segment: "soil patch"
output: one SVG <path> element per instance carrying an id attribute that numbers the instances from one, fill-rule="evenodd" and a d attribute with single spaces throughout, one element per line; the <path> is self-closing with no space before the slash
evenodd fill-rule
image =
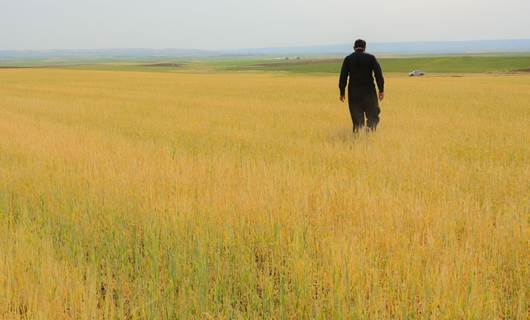
<path id="1" fill-rule="evenodd" d="M 326 59 L 304 60 L 296 60 L 292 59 L 294 60 L 284 60 L 276 62 L 271 62 L 252 65 L 255 67 L 268 67 L 289 66 L 309 65 L 318 64 L 322 64 L 339 63 L 342 61 L 338 59 Z"/>
<path id="2" fill-rule="evenodd" d="M 177 68 L 183 67 L 183 64 L 175 63 L 155 63 L 151 64 L 145 64 L 140 66 L 149 67 L 154 67 Z"/>

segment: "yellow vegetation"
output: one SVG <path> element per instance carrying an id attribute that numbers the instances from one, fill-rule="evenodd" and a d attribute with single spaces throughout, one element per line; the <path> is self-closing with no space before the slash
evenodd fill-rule
<path id="1" fill-rule="evenodd" d="M 181 74 L 30 69 L 0 71 L 0 319 L 67 319 L 305 318 L 400 319 L 526 319 L 529 313 L 528 219 L 530 210 L 530 75 L 408 78 L 391 76 L 387 79 L 387 97 L 382 106 L 382 121 L 377 134 L 352 137 L 347 106 L 338 102 L 337 77 L 275 74 Z"/>

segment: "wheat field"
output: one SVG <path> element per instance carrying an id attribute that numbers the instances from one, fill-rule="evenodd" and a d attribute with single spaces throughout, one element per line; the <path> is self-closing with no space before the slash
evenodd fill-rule
<path id="1" fill-rule="evenodd" d="M 0 319 L 527 319 L 529 315 L 530 111 L 530 75 L 435 76 L 418 79 L 389 75 L 378 132 L 353 137 L 347 107 L 338 101 L 337 76 L 259 73 L 168 73 L 24 69 L 0 71 Z"/>

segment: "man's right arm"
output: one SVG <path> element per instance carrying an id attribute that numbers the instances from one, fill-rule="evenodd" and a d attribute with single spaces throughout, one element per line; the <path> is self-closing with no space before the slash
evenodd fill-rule
<path id="1" fill-rule="evenodd" d="M 377 85 L 379 92 L 380 98 L 382 101 L 382 97 L 384 97 L 384 79 L 381 67 L 374 55 L 373 60 L 373 69 L 374 75 Z"/>
<path id="2" fill-rule="evenodd" d="M 348 62 L 347 63 L 348 58 L 346 57 L 343 62 L 341 69 L 339 81 L 339 87 L 341 99 L 345 96 L 345 92 L 349 73 Z"/>

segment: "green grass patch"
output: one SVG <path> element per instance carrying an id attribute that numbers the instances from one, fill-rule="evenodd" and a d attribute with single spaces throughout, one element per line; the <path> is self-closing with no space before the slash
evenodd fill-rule
<path id="1" fill-rule="evenodd" d="M 413 57 L 380 58 L 379 60 L 385 72 L 409 72 L 416 69 L 420 69 L 426 72 L 437 73 L 472 73 L 495 72 L 507 72 L 517 70 L 530 68 L 530 55 L 525 55 L 521 56 L 456 56 L 434 57 Z M 331 59 L 293 60 L 262 61 L 258 63 L 252 63 L 233 65 L 227 64 L 224 69 L 242 71 L 246 70 L 273 71 L 284 71 L 298 73 L 339 73 L 342 62 L 342 59 Z"/>
<path id="2" fill-rule="evenodd" d="M 35 60 L 0 62 L 0 68 L 11 67 L 30 67 L 63 68 L 82 70 L 124 71 L 149 72 L 194 72 L 275 71 L 306 74 L 311 73 L 339 73 L 343 58 L 306 58 L 289 60 L 269 58 L 216 58 L 214 59 L 168 59 L 158 60 L 154 59 L 132 60 Z M 530 69 L 530 54 L 523 54 L 519 55 L 476 55 L 425 57 L 379 57 L 384 72 L 407 73 L 418 68 L 428 73 L 484 73 L 507 72 Z"/>

